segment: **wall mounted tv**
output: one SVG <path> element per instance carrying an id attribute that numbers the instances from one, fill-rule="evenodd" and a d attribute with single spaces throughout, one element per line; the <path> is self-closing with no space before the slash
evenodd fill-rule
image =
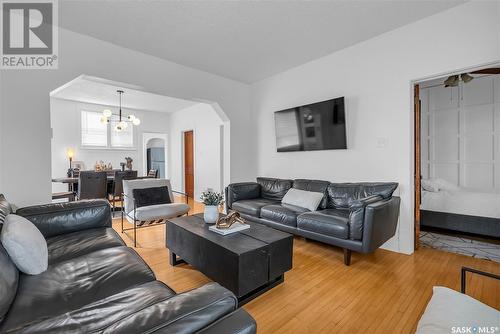
<path id="1" fill-rule="evenodd" d="M 301 106 L 275 112 L 276 143 L 278 152 L 303 151 L 320 150 L 343 149 L 347 149 L 346 136 L 346 128 L 344 102 L 344 97 L 329 100 Z"/>

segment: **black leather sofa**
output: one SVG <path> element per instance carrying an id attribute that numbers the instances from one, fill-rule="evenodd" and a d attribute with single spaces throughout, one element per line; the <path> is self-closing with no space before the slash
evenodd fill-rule
<path id="1" fill-rule="evenodd" d="M 118 234 L 111 228 L 111 214 L 109 205 L 104 199 L 77 202 L 36 206 L 17 210 L 16 214 L 26 217 L 35 224 L 46 238 L 49 252 L 49 266 L 46 272 L 33 276 L 20 274 L 1 244 L 0 246 L 0 333 L 202 333 L 206 334 L 225 333 L 256 333 L 256 324 L 252 317 L 242 309 L 237 309 L 237 299 L 231 292 L 216 283 L 211 283 L 184 293 L 177 294 L 169 287 L 156 279 L 151 269 L 133 249 L 125 246 Z M 0 194 L 0 223 L 11 210 L 10 206 Z"/>
<path id="2" fill-rule="evenodd" d="M 350 265 L 351 251 L 366 253 L 373 252 L 395 234 L 399 215 L 400 198 L 392 195 L 399 183 L 332 183 L 327 181 L 302 179 L 292 180 L 259 177 L 256 182 L 247 182 L 230 184 L 226 189 L 226 209 L 239 212 L 243 218 L 310 239 L 344 248 L 344 264 Z M 313 212 L 300 207 L 281 203 L 282 198 L 291 187 L 298 189 L 323 193 L 324 196 L 317 210 Z"/>

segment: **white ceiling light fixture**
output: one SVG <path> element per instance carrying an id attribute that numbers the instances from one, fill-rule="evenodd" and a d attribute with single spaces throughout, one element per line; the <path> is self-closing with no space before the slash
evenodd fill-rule
<path id="1" fill-rule="evenodd" d="M 141 121 L 135 115 L 131 114 L 125 117 L 122 114 L 122 94 L 125 92 L 122 90 L 116 90 L 119 95 L 119 114 L 113 114 L 111 110 L 107 109 L 103 110 L 103 115 L 100 120 L 103 125 L 109 123 L 110 119 L 113 115 L 118 116 L 118 122 L 114 128 L 118 132 L 122 131 L 128 127 L 129 123 L 131 123 L 136 126 L 140 125 Z"/>

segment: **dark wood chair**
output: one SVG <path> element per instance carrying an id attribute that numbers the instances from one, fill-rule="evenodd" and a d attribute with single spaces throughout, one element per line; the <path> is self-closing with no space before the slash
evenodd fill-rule
<path id="1" fill-rule="evenodd" d="M 147 176 L 151 178 L 158 178 L 158 170 L 154 169 L 150 169 L 147 175 Z"/>
<path id="2" fill-rule="evenodd" d="M 75 193 L 72 191 L 65 191 L 67 192 L 62 192 L 52 193 L 52 200 L 67 199 L 68 199 L 69 202 L 71 202 L 75 200 Z"/>
<path id="3" fill-rule="evenodd" d="M 107 194 L 109 195 L 108 200 L 112 203 L 113 213 L 116 208 L 116 202 L 119 201 L 121 206 L 123 206 L 123 180 L 131 180 L 137 178 L 138 172 L 133 170 L 119 171 L 118 169 L 114 174 L 114 178 L 111 191 Z"/>
<path id="4" fill-rule="evenodd" d="M 78 191 L 77 196 L 78 200 L 89 199 L 98 199 L 102 198 L 105 199 L 107 198 L 107 173 L 104 171 L 100 172 L 90 171 L 80 171 L 78 183 Z"/>

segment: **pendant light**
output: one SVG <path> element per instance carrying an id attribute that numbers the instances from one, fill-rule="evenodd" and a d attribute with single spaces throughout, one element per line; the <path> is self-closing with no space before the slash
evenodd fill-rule
<path id="1" fill-rule="evenodd" d="M 125 117 L 122 114 L 122 94 L 125 92 L 122 90 L 116 90 L 119 95 L 119 110 L 118 117 L 118 121 L 114 128 L 115 131 L 120 132 L 127 128 L 130 123 L 135 126 L 140 125 L 141 121 L 135 115 L 131 114 Z M 100 120 L 102 124 L 106 124 L 110 122 L 110 118 L 114 115 L 110 109 L 106 109 L 102 111 L 102 115 Z"/>

